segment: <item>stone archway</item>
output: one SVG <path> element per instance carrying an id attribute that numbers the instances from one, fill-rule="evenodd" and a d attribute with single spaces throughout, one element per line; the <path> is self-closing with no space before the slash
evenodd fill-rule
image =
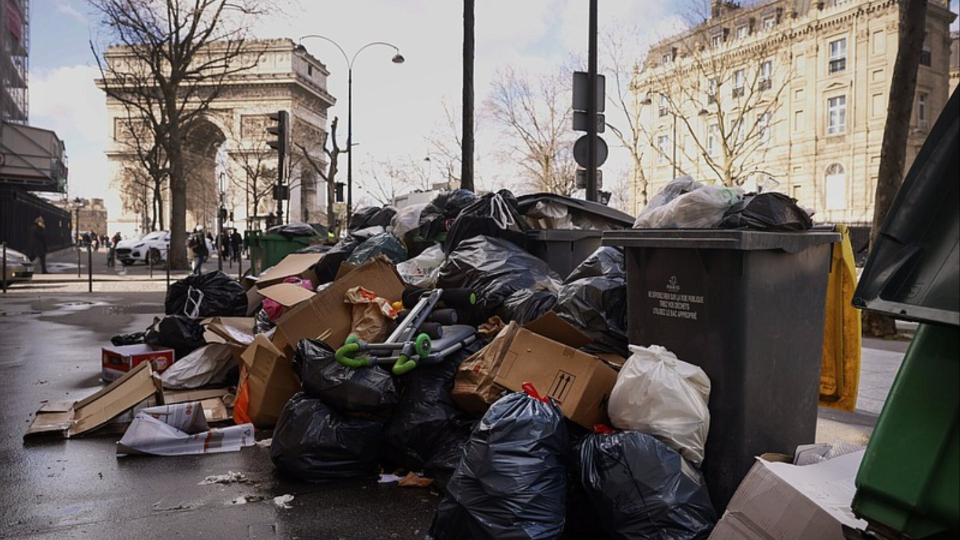
<path id="1" fill-rule="evenodd" d="M 226 136 L 219 128 L 207 119 L 203 119 L 189 131 L 184 149 L 184 158 L 187 188 L 187 223 L 188 229 L 201 224 L 205 230 L 213 230 L 216 223 L 219 203 L 219 188 L 217 176 L 217 151 L 226 141 Z"/>

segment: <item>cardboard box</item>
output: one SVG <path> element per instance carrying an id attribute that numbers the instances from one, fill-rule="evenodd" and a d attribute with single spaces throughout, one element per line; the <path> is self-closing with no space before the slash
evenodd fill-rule
<path id="1" fill-rule="evenodd" d="M 711 534 L 709 540 L 803 540 L 808 539 L 829 540 L 844 540 L 843 525 L 862 530 L 868 524 L 853 515 L 850 506 L 856 490 L 854 481 L 865 451 L 859 451 L 816 464 L 804 466 L 769 461 L 759 458 L 741 484 L 731 500 L 724 515 Z"/>
<path id="2" fill-rule="evenodd" d="M 155 372 L 160 373 L 164 371 L 174 363 L 175 355 L 173 349 L 165 349 L 155 348 L 145 344 L 136 344 L 132 345 L 103 347 L 101 352 L 102 362 L 102 379 L 107 382 L 114 381 L 144 362 L 151 362 Z"/>
<path id="3" fill-rule="evenodd" d="M 154 378 L 151 362 L 142 362 L 127 373 L 101 390 L 82 400 L 75 402 L 47 402 L 42 405 L 24 436 L 25 440 L 54 434 L 68 438 L 89 432 L 102 426 L 145 400 L 157 395 L 160 391 L 159 379 Z"/>
<path id="4" fill-rule="evenodd" d="M 495 378 L 496 383 L 510 390 L 521 391 L 525 382 L 531 382 L 540 394 L 552 398 L 559 404 L 564 416 L 582 426 L 591 429 L 597 424 L 609 424 L 607 409 L 609 397 L 617 378 L 617 372 L 598 358 L 576 349 L 591 341 L 575 328 L 550 312 L 520 329 L 504 352 L 502 362 Z"/>
<path id="5" fill-rule="evenodd" d="M 312 296 L 309 300 L 300 303 L 286 311 L 277 322 L 277 329 L 273 342 L 278 348 L 292 351 L 298 341 L 304 338 L 314 339 L 329 330 L 330 334 L 324 341 L 334 348 L 342 346 L 350 331 L 352 320 L 352 305 L 344 303 L 344 296 L 347 290 L 356 286 L 361 286 L 379 296 L 392 301 L 399 300 L 404 289 L 404 284 L 391 263 L 384 258 L 377 257 L 339 279 L 326 288 Z"/>
<path id="6" fill-rule="evenodd" d="M 304 301 L 311 299 L 316 293 L 293 283 L 280 283 L 260 289 L 261 295 L 274 301 L 286 308 L 290 308 Z"/>
<path id="7" fill-rule="evenodd" d="M 243 352 L 242 357 L 246 373 L 246 380 L 244 384 L 248 385 L 249 395 L 248 417 L 257 428 L 268 428 L 275 425 L 283 408 L 290 397 L 301 390 L 300 382 L 292 370 L 288 357 L 262 334 L 258 334 L 251 345 Z"/>
<path id="8" fill-rule="evenodd" d="M 323 254 L 314 254 L 289 254 L 274 266 L 269 269 L 257 279 L 256 284 L 261 291 L 268 286 L 281 283 L 288 277 L 298 277 L 302 279 L 310 279 L 316 287 L 316 276 L 312 269 L 323 256 Z"/>

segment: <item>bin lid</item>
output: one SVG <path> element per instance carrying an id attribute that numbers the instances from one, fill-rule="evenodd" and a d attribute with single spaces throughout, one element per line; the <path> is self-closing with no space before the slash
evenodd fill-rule
<path id="1" fill-rule="evenodd" d="M 527 231 L 526 235 L 530 240 L 539 241 L 573 242 L 589 238 L 601 238 L 604 232 L 600 230 L 582 230 L 560 229 L 543 229 L 541 230 L 533 230 Z"/>
<path id="2" fill-rule="evenodd" d="M 694 249 L 757 250 L 781 250 L 792 253 L 799 252 L 818 245 L 840 242 L 842 236 L 838 233 L 820 230 L 797 232 L 773 232 L 742 230 L 704 229 L 630 229 L 632 230 L 609 231 L 604 232 L 603 245 L 623 246 L 627 248 L 671 248 Z"/>
<path id="3" fill-rule="evenodd" d="M 536 193 L 517 197 L 519 214 L 525 215 L 528 210 L 540 201 L 558 203 L 566 206 L 574 211 L 595 216 L 620 225 L 624 227 L 631 227 L 634 222 L 634 218 L 623 212 L 598 203 L 551 193 Z"/>
<path id="4" fill-rule="evenodd" d="M 960 234 L 960 200 L 958 192 L 960 176 L 960 94 L 955 90 L 913 163 L 890 209 L 868 258 L 854 295 L 853 304 L 860 308 L 887 314 L 906 320 L 960 326 L 960 295 L 958 241 Z"/>

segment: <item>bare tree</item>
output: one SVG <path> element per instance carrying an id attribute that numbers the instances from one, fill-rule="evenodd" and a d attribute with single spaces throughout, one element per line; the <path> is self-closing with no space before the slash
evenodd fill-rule
<path id="1" fill-rule="evenodd" d="M 431 187 L 430 161 L 426 159 L 415 159 L 410 155 L 398 162 L 390 158 L 380 161 L 365 174 L 368 179 L 363 186 L 372 198 L 381 205 L 393 204 L 397 196 L 412 191 L 428 191 Z"/>
<path id="2" fill-rule="evenodd" d="M 901 0 L 899 7 L 898 47 L 892 74 L 887 112 L 881 147 L 881 153 L 875 197 L 875 204 L 869 244 L 872 251 L 880 230 L 903 181 L 910 121 L 914 99 L 917 75 L 924 37 L 927 4 L 927 0 Z M 884 337 L 896 335 L 896 323 L 892 318 L 864 310 L 862 317 L 863 332 L 869 336 Z"/>
<path id="3" fill-rule="evenodd" d="M 647 92 L 641 103 L 650 106 L 651 114 L 670 119 L 672 127 L 669 135 L 644 127 L 647 143 L 659 156 L 684 175 L 683 164 L 702 162 L 722 184 L 728 186 L 741 185 L 763 162 L 773 128 L 780 121 L 777 113 L 782 105 L 782 96 L 790 79 L 789 66 L 775 69 L 778 34 L 755 38 L 735 51 L 701 30 L 694 32 L 658 51 L 648 61 L 648 68 L 636 88 L 638 92 Z M 665 70 L 649 69 L 652 62 L 668 63 L 670 68 Z M 679 139 L 682 134 L 692 144 L 680 144 Z M 669 149 L 664 147 L 663 141 L 670 141 Z"/>
<path id="4" fill-rule="evenodd" d="M 152 200 L 148 203 L 144 201 L 139 210 L 150 216 L 150 231 L 164 228 L 164 197 L 169 177 L 169 163 L 163 150 L 147 125 L 138 117 L 132 108 L 124 104 L 125 117 L 116 120 L 114 137 L 121 147 L 119 158 L 122 170 L 118 188 L 127 200 L 132 196 L 137 202 L 148 190 Z M 146 213 L 149 206 L 150 212 Z"/>
<path id="5" fill-rule="evenodd" d="M 338 236 L 338 218 L 335 209 L 336 187 L 336 178 L 339 168 L 339 157 L 341 150 L 337 141 L 337 135 L 338 117 L 334 117 L 331 123 L 329 136 L 323 136 L 322 149 L 330 161 L 326 172 L 321 164 L 311 156 L 311 150 L 304 144 L 297 144 L 303 157 L 311 168 L 323 179 L 326 186 L 327 200 L 327 223 L 328 229 Z"/>
<path id="6" fill-rule="evenodd" d="M 101 54 L 96 55 L 101 74 L 99 85 L 109 98 L 121 103 L 147 126 L 157 146 L 162 149 L 169 164 L 171 210 L 170 223 L 172 246 L 186 245 L 187 184 L 184 144 L 193 129 L 200 124 L 211 103 L 220 96 L 227 78 L 255 67 L 264 49 L 247 41 L 247 23 L 250 17 L 264 11 L 260 0 L 90 0 L 90 5 L 101 14 L 101 26 L 108 34 L 113 45 Z M 171 264 L 177 268 L 187 268 L 186 250 L 171 249 Z"/>
<path id="7" fill-rule="evenodd" d="M 570 103 L 571 84 L 568 70 L 559 70 L 554 74 L 534 81 L 510 68 L 496 73 L 491 94 L 485 102 L 485 107 L 494 120 L 503 128 L 509 145 L 506 155 L 517 162 L 530 185 L 536 190 L 569 195 L 576 189 L 575 171 L 576 167 L 572 154 L 573 133 L 569 128 L 572 111 Z"/>

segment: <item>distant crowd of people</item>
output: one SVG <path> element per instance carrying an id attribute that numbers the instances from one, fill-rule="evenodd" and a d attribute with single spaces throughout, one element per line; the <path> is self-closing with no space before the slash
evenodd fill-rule
<path id="1" fill-rule="evenodd" d="M 198 225 L 188 240 L 188 247 L 194 259 L 193 274 L 202 274 L 202 265 L 211 255 L 207 246 L 208 242 L 211 248 L 222 255 L 228 257 L 231 262 L 238 262 L 243 253 L 244 247 L 244 239 L 237 229 L 225 230 L 215 239 L 211 232 L 204 233 L 202 225 Z"/>

